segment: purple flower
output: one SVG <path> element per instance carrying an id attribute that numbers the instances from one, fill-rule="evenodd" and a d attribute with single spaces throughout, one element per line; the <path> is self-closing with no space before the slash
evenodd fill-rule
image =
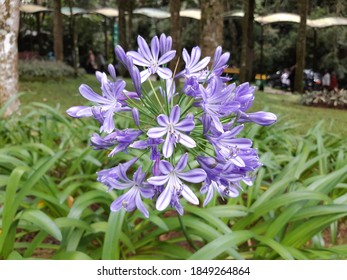
<path id="1" fill-rule="evenodd" d="M 137 93 L 139 97 L 141 96 L 142 92 L 141 82 L 141 78 L 139 70 L 134 64 L 132 59 L 130 56 L 126 55 L 124 50 L 121 46 L 117 45 L 115 49 L 115 52 L 118 58 L 123 65 L 129 72 L 132 82 Z"/>
<path id="2" fill-rule="evenodd" d="M 134 65 L 136 65 L 148 68 L 140 72 L 141 78 L 142 83 L 149 78 L 150 75 L 157 73 L 160 77 L 164 79 L 168 79 L 172 77 L 172 71 L 168 68 L 159 67 L 167 63 L 173 59 L 175 55 L 176 51 L 171 50 L 161 55 L 159 59 L 159 52 L 160 48 L 159 44 L 159 40 L 157 36 L 153 37 L 151 41 L 151 50 L 144 39 L 139 35 L 137 41 L 139 47 L 138 52 L 134 51 L 130 51 L 126 54 L 133 58 Z"/>
<path id="3" fill-rule="evenodd" d="M 217 76 L 221 76 L 223 73 L 224 69 L 228 67 L 227 63 L 229 59 L 230 55 L 229 51 L 223 54 L 222 53 L 222 48 L 219 46 L 218 46 L 215 51 L 212 67 L 211 67 L 213 74 Z"/>
<path id="4" fill-rule="evenodd" d="M 267 126 L 272 124 L 276 122 L 277 120 L 277 116 L 274 114 L 269 112 L 257 111 L 259 112 L 249 113 L 245 113 L 241 112 L 238 119 L 237 120 L 238 123 L 253 122 L 263 126 Z"/>
<path id="5" fill-rule="evenodd" d="M 170 36 L 166 36 L 165 34 L 161 34 L 161 36 L 159 38 L 159 50 L 161 55 L 163 55 L 168 52 L 171 51 L 172 47 L 172 37 Z"/>
<path id="6" fill-rule="evenodd" d="M 152 139 L 154 138 L 149 138 L 146 140 L 141 140 L 137 141 L 130 145 L 131 148 L 140 149 L 145 149 L 150 147 L 152 152 L 150 158 L 152 160 L 156 160 L 159 158 L 160 160 L 160 154 L 157 150 L 157 146 L 162 143 L 164 142 L 164 140 L 160 138 Z"/>
<path id="7" fill-rule="evenodd" d="M 130 129 L 126 129 L 124 130 L 117 130 L 114 132 L 109 134 L 104 137 L 102 137 L 96 133 L 92 135 L 91 139 L 91 143 L 93 147 L 97 150 L 102 149 L 106 149 L 115 145 L 117 146 L 110 152 L 108 156 L 110 157 L 121 151 L 125 151 L 127 148 L 142 132 L 138 130 Z"/>
<path id="8" fill-rule="evenodd" d="M 206 172 L 207 176 L 201 189 L 200 188 L 201 195 L 206 193 L 206 197 L 204 201 L 203 206 L 207 205 L 213 197 L 214 193 L 216 192 L 222 197 L 237 197 L 239 194 L 239 181 L 245 177 L 241 174 L 229 172 L 225 172 L 223 164 L 217 161 L 215 158 L 209 157 L 198 156 L 197 159 L 198 162 L 205 172 Z"/>
<path id="9" fill-rule="evenodd" d="M 191 96 L 195 98 L 201 97 L 201 95 L 199 83 L 197 78 L 193 76 L 191 77 L 186 78 L 183 88 L 183 91 L 186 95 Z"/>
<path id="10" fill-rule="evenodd" d="M 126 170 L 123 168 L 118 169 L 116 174 L 118 179 L 110 178 L 108 182 L 112 189 L 124 190 L 125 189 L 130 189 L 130 190 L 113 201 L 110 207 L 111 211 L 118 211 L 122 208 L 129 212 L 138 209 L 143 213 L 145 217 L 149 218 L 149 213 L 147 209 L 141 199 L 141 196 L 145 198 L 152 198 L 154 194 L 154 189 L 148 184 L 144 182 L 146 177 L 146 173 L 142 172 L 141 165 L 133 175 L 133 180 L 128 179 L 126 175 Z"/>
<path id="11" fill-rule="evenodd" d="M 210 120 L 214 126 L 218 131 L 223 132 L 224 130 L 220 118 L 230 115 L 233 112 L 237 112 L 240 106 L 240 102 L 229 100 L 228 96 L 230 95 L 234 85 L 224 86 L 220 78 L 214 76 L 210 81 L 206 89 L 200 84 L 200 89 L 202 100 L 199 102 L 195 103 L 195 106 L 202 107 L 204 113 Z"/>
<path id="12" fill-rule="evenodd" d="M 207 136 L 207 138 L 215 148 L 217 156 L 222 158 L 238 166 L 242 167 L 246 166 L 242 159 L 238 154 L 241 149 L 249 149 L 252 145 L 252 141 L 246 138 L 235 138 L 236 135 L 240 133 L 243 129 L 243 125 L 235 127 L 231 130 L 226 132 L 221 133 L 219 136 Z"/>
<path id="13" fill-rule="evenodd" d="M 192 49 L 191 54 L 190 56 L 188 52 L 185 48 L 184 48 L 182 52 L 182 56 L 184 61 L 185 61 L 185 69 L 176 75 L 176 77 L 177 77 L 186 76 L 184 77 L 198 76 L 199 71 L 200 71 L 207 67 L 207 66 L 210 61 L 210 57 L 206 57 L 199 61 L 201 56 L 201 51 L 200 47 L 197 46 Z"/>
<path id="14" fill-rule="evenodd" d="M 171 109 L 170 117 L 162 114 L 157 117 L 157 121 L 160 127 L 150 128 L 146 134 L 151 138 L 160 138 L 166 134 L 167 134 L 166 140 L 163 145 L 163 153 L 164 157 L 168 158 L 172 155 L 174 148 L 175 143 L 180 143 L 185 146 L 189 148 L 193 148 L 196 146 L 196 142 L 190 137 L 182 132 L 189 132 L 193 130 L 195 126 L 193 118 L 190 116 L 179 122 L 180 116 L 180 107 L 177 105 Z"/>
<path id="15" fill-rule="evenodd" d="M 163 175 L 158 176 L 154 176 L 148 179 L 149 183 L 156 186 L 167 185 L 163 191 L 159 196 L 157 200 L 156 205 L 157 210 L 161 211 L 167 208 L 170 203 L 177 207 L 177 197 L 183 196 L 187 201 L 193 204 L 198 204 L 199 200 L 190 188 L 181 181 L 182 180 L 193 183 L 198 183 L 204 181 L 206 177 L 206 172 L 202 169 L 199 168 L 190 170 L 186 172 L 182 172 L 187 164 L 188 158 L 188 154 L 186 153 L 181 156 L 175 168 L 168 161 L 164 160 L 160 161 L 159 168 Z"/>
<path id="16" fill-rule="evenodd" d="M 87 117 L 93 116 L 93 112 L 92 108 L 95 107 L 100 110 L 100 112 L 102 115 L 103 123 L 100 128 L 100 132 L 105 131 L 109 133 L 113 131 L 115 127 L 114 123 L 113 116 L 115 112 L 131 110 L 124 101 L 126 98 L 123 93 L 126 83 L 123 81 L 119 80 L 113 83 L 113 82 L 108 81 L 106 74 L 102 72 L 101 81 L 101 87 L 103 95 L 101 96 L 93 91 L 88 85 L 82 84 L 79 89 L 81 95 L 88 100 L 93 102 L 96 106 L 74 106 L 67 110 L 67 113 L 71 116 L 76 118 Z M 98 119 L 101 120 L 100 116 Z"/>

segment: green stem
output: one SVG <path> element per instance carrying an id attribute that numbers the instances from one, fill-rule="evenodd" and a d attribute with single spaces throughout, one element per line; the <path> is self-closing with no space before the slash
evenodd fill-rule
<path id="1" fill-rule="evenodd" d="M 178 213 L 177 212 L 178 219 L 182 230 L 188 244 L 196 251 L 198 250 L 198 248 L 194 243 L 190 236 L 188 234 L 186 230 L 186 229 L 185 225 L 184 225 L 180 214 Z"/>

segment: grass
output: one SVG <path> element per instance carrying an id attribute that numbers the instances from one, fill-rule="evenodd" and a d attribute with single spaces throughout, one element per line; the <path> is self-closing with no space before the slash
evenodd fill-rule
<path id="1" fill-rule="evenodd" d="M 336 134 L 342 137 L 347 137 L 347 111 L 343 110 L 311 107 L 304 106 L 299 103 L 300 95 L 292 95 L 270 94 L 262 92 L 257 92 L 252 111 L 266 110 L 275 113 L 279 119 L 279 125 L 292 120 L 296 125 L 295 129 L 292 134 L 299 135 L 305 135 L 309 129 L 313 127 L 322 120 L 324 121 L 324 129 L 328 132 Z M 54 107 L 58 106 L 59 110 L 62 112 L 72 106 L 85 104 L 85 99 L 81 97 L 78 90 L 79 86 L 83 83 L 87 84 L 93 88 L 96 92 L 100 93 L 99 84 L 93 75 L 86 75 L 77 79 L 68 79 L 56 81 L 52 80 L 48 80 L 44 82 L 40 81 L 20 81 L 20 91 L 26 93 L 21 98 L 21 103 L 26 104 L 33 102 L 43 102 Z"/>

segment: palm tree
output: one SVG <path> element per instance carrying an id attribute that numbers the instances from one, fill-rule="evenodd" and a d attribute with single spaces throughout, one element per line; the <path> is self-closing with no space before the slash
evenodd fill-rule
<path id="1" fill-rule="evenodd" d="M 0 46 L 0 52 L 0 109 L 4 106 L 6 102 L 14 98 L 10 105 L 7 108 L 5 112 L 5 116 L 9 116 L 18 109 L 20 103 L 16 95 L 18 91 L 18 53 L 17 40 L 19 25 L 19 0 L 8 0 L 0 2 L 0 24 L 3 32 L 0 32 Z"/>

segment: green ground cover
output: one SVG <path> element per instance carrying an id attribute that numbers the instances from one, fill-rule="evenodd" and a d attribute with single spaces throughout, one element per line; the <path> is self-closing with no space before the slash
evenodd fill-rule
<path id="1" fill-rule="evenodd" d="M 300 105 L 300 95 L 280 94 L 270 94 L 266 92 L 257 92 L 252 111 L 265 110 L 275 113 L 279 118 L 280 125 L 289 121 L 295 123 L 295 129 L 291 132 L 297 135 L 305 135 L 309 129 L 313 127 L 320 121 L 324 121 L 324 127 L 326 131 L 345 137 L 347 137 L 347 110 L 332 109 L 311 107 Z M 80 95 L 78 91 L 79 86 L 83 83 L 87 84 L 93 88 L 96 92 L 100 93 L 100 87 L 98 82 L 93 75 L 85 75 L 76 79 L 65 79 L 56 81 L 52 80 L 48 80 L 44 82 L 40 81 L 20 81 L 20 91 L 25 93 L 21 98 L 22 103 L 27 104 L 31 102 L 42 102 L 54 107 L 58 107 L 61 112 L 74 105 L 79 105 L 84 104 L 85 100 Z"/>
<path id="2" fill-rule="evenodd" d="M 193 207 L 184 202 L 185 213 L 181 220 L 185 226 L 185 235 L 174 211 L 158 212 L 152 202 L 148 201 L 150 219 L 144 219 L 139 212 L 110 212 L 110 203 L 122 193 L 114 191 L 106 192 L 107 188 L 96 180 L 96 172 L 116 165 L 120 162 L 129 159 L 127 154 L 122 153 L 109 159 L 104 151 L 95 151 L 88 145 L 90 134 L 98 129 L 96 122 L 90 119 L 73 119 L 63 113 L 67 108 L 84 102 L 77 90 L 80 83 L 87 83 L 97 91 L 98 85 L 93 76 L 87 76 L 82 79 L 40 83 L 21 82 L 21 90 L 28 93 L 21 97 L 25 112 L 7 119 L 0 119 L 0 203 L 0 259 L 233 259 L 347 259 L 347 236 L 346 232 L 347 216 L 347 139 L 341 136 L 346 130 L 340 122 L 347 115 L 342 111 L 303 107 L 296 102 L 299 97 L 257 93 L 254 111 L 265 109 L 279 114 L 280 123 L 266 128 L 250 124 L 245 131 L 245 137 L 252 139 L 264 166 L 258 170 L 253 187 L 245 187 L 243 194 L 237 198 L 224 201 L 215 198 L 207 207 Z M 335 126 L 316 124 L 327 115 L 334 120 Z M 142 163 L 144 170 L 149 166 L 144 157 Z M 198 198 L 203 202 L 203 195 Z"/>

